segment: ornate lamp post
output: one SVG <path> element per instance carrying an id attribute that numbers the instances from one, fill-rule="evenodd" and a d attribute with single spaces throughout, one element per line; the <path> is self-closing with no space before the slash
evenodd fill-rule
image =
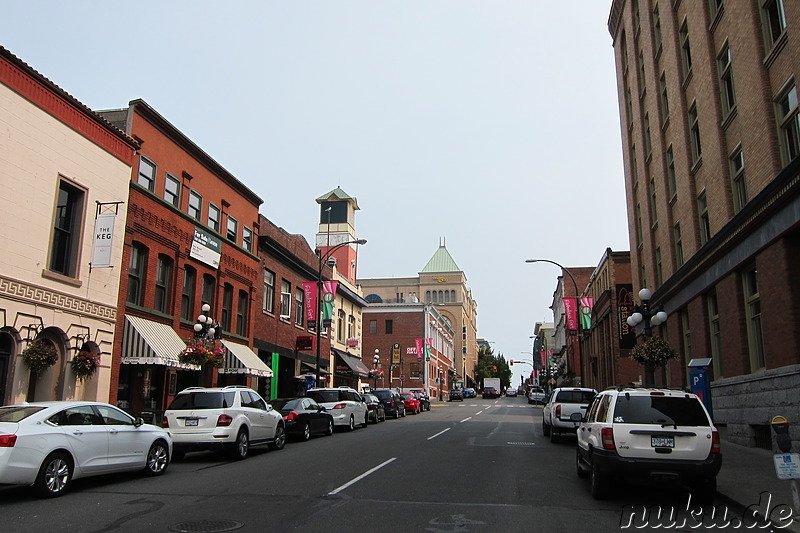
<path id="1" fill-rule="evenodd" d="M 378 376 L 380 372 L 380 358 L 379 349 L 376 348 L 373 358 L 373 366 L 374 386 L 377 390 L 377 382 Z"/>
<path id="2" fill-rule="evenodd" d="M 323 254 L 318 248 L 315 251 L 319 259 L 317 277 L 317 304 L 316 315 L 317 319 L 316 330 L 316 377 L 315 386 L 319 386 L 321 379 L 321 352 L 320 345 L 322 322 L 322 309 L 323 267 L 326 260 L 338 249 L 346 245 L 355 244 L 362 245 L 367 243 L 366 239 L 357 239 L 340 243 L 330 248 Z"/>
<path id="3" fill-rule="evenodd" d="M 650 308 L 649 301 L 652 296 L 652 292 L 646 288 L 642 288 L 638 293 L 641 305 L 634 305 L 634 311 L 626 320 L 629 326 L 636 328 L 640 323 L 644 323 L 642 334 L 646 342 L 652 335 L 652 326 L 656 326 L 666 322 L 668 316 L 666 312 L 659 308 L 655 309 Z M 653 386 L 655 381 L 654 376 L 655 364 L 651 361 L 644 362 L 645 374 L 645 386 Z"/>
<path id="4" fill-rule="evenodd" d="M 203 355 L 201 359 L 201 370 L 199 378 L 199 383 L 202 387 L 205 383 L 205 371 L 206 363 L 213 364 L 213 366 L 219 366 L 223 363 L 218 353 L 216 342 L 222 337 L 222 329 L 219 323 L 217 322 L 209 315 L 211 308 L 209 304 L 205 303 L 201 306 L 201 313 L 193 327 L 194 333 L 194 339 L 193 346 L 195 351 L 200 351 Z"/>

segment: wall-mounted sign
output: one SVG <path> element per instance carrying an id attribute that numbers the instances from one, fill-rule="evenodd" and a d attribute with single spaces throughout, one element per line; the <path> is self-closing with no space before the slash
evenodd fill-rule
<path id="1" fill-rule="evenodd" d="M 360 339 L 358 338 L 352 337 L 347 339 L 346 340 L 346 345 L 349 347 L 354 348 L 358 347 L 360 343 Z"/>
<path id="2" fill-rule="evenodd" d="M 448 278 L 444 277 L 437 277 L 433 278 L 433 280 L 439 283 L 443 283 L 448 281 Z"/>
<path id="3" fill-rule="evenodd" d="M 98 214 L 96 219 L 93 242 L 93 247 L 91 265 L 92 268 L 104 268 L 111 267 L 113 238 L 114 227 L 116 214 L 109 213 Z"/>
<path id="4" fill-rule="evenodd" d="M 201 228 L 195 227 L 193 240 L 189 256 L 214 268 L 219 268 L 219 264 L 222 250 L 222 244 L 220 239 L 208 233 Z"/>

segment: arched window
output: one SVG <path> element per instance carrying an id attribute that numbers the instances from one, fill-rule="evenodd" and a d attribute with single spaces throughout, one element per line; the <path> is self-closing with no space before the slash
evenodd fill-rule
<path id="1" fill-rule="evenodd" d="M 456 292 L 455 290 L 451 290 L 451 302 L 455 302 L 457 301 L 456 296 Z"/>
<path id="2" fill-rule="evenodd" d="M 367 295 L 365 299 L 367 303 L 382 303 L 382 298 L 378 295 L 373 293 L 368 295 Z"/>
<path id="3" fill-rule="evenodd" d="M 197 271 L 190 266 L 186 265 L 184 269 L 182 285 L 181 300 L 181 309 L 180 314 L 182 320 L 191 321 L 194 319 L 193 315 L 195 303 L 195 290 Z"/>
<path id="4" fill-rule="evenodd" d="M 425 296 L 425 302 L 427 303 L 431 303 L 431 291 L 426 291 Z"/>
<path id="5" fill-rule="evenodd" d="M 439 291 L 438 292 L 438 299 L 440 303 L 444 303 L 444 294 L 442 290 L 441 290 Z"/>
<path id="6" fill-rule="evenodd" d="M 436 291 L 432 291 L 432 298 L 431 303 L 438 303 L 437 298 L 437 293 Z"/>
<path id="7" fill-rule="evenodd" d="M 171 258 L 165 255 L 159 255 L 157 263 L 157 271 L 154 295 L 154 309 L 165 314 L 169 311 L 170 296 L 172 280 L 173 262 Z"/>

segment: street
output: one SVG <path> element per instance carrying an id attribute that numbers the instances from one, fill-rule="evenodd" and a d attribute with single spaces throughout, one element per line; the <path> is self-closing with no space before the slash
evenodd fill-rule
<path id="1" fill-rule="evenodd" d="M 188 454 L 185 460 L 171 464 L 167 474 L 157 479 L 131 474 L 77 480 L 68 495 L 52 500 L 38 500 L 26 488 L 8 487 L 0 489 L 4 531 L 33 532 L 69 530 L 84 533 L 117 532 L 218 531 L 268 532 L 302 531 L 307 532 L 394 531 L 417 532 L 618 531 L 623 524 L 638 524 L 623 507 L 635 504 L 667 508 L 686 509 L 685 495 L 643 486 L 621 488 L 613 499 L 595 502 L 590 495 L 588 482 L 575 475 L 575 441 L 569 436 L 556 445 L 541 435 L 541 407 L 528 405 L 525 398 L 476 399 L 434 405 L 431 411 L 327 437 L 316 437 L 307 442 L 291 442 L 280 452 L 256 447 L 245 461 L 233 462 L 211 453 Z M 741 513 L 730 508 L 731 517 Z M 689 526 L 671 529 L 689 531 Z"/>

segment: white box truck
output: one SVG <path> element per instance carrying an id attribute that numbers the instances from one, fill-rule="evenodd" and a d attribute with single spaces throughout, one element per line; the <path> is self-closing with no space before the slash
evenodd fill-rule
<path id="1" fill-rule="evenodd" d="M 482 398 L 498 398 L 502 395 L 501 386 L 501 382 L 500 378 L 484 378 L 483 385 Z"/>

